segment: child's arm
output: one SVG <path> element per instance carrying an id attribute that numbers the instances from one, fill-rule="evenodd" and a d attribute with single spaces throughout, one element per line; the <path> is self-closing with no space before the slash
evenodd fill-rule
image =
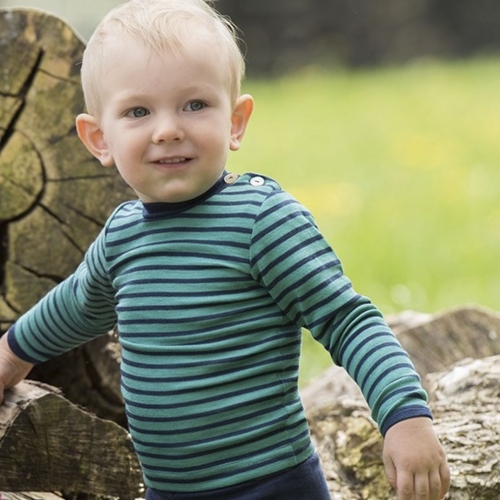
<path id="1" fill-rule="evenodd" d="M 15 385 L 21 381 L 26 377 L 33 367 L 33 364 L 24 361 L 15 355 L 10 348 L 7 341 L 7 334 L 4 334 L 0 339 L 0 404 L 2 404 L 4 399 L 4 390 L 9 388 Z"/>
<path id="2" fill-rule="evenodd" d="M 450 485 L 450 473 L 447 463 L 445 453 L 433 429 L 431 419 L 424 417 L 412 418 L 398 422 L 388 429 L 385 435 L 383 457 L 386 473 L 391 484 L 396 489 L 398 500 L 410 500 L 414 499 L 433 500 L 443 499 Z"/>
<path id="3" fill-rule="evenodd" d="M 261 214 L 254 226 L 252 253 L 253 274 L 268 290 L 293 323 L 306 328 L 329 351 L 336 365 L 344 367 L 360 388 L 385 439 L 385 464 L 390 480 L 398 489 L 398 500 L 436 500 L 448 489 L 449 473 L 444 453 L 431 427 L 431 413 L 427 403 L 427 397 L 413 364 L 385 321 L 381 312 L 366 298 L 355 292 L 350 281 L 344 274 L 340 261 L 324 239 L 305 209 L 281 193 L 273 193 L 261 207 Z"/>

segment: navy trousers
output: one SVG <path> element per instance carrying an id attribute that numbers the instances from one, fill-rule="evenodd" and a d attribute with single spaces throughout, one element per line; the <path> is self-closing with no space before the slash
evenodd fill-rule
<path id="1" fill-rule="evenodd" d="M 318 457 L 315 453 L 311 458 L 299 465 L 283 472 L 231 487 L 203 492 L 191 493 L 176 493 L 160 492 L 149 488 L 146 495 L 146 500 L 330 500 L 330 496 Z"/>

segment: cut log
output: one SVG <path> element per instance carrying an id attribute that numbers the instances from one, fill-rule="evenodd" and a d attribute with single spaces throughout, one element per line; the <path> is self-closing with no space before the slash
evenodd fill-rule
<path id="1" fill-rule="evenodd" d="M 59 388 L 67 399 L 101 418 L 110 420 L 126 428 L 126 419 L 123 400 L 120 387 L 120 368 L 121 356 L 117 336 L 113 331 L 108 334 L 95 339 L 56 358 L 36 366 L 29 375 L 29 379 L 47 383 Z"/>
<path id="2" fill-rule="evenodd" d="M 429 376 L 428 380 L 431 388 L 431 404 L 436 420 L 436 430 L 441 437 L 448 454 L 448 459 L 452 468 L 453 493 L 450 497 L 454 500 L 478 499 L 500 499 L 500 355 L 478 360 L 463 360 L 449 369 Z"/>
<path id="3" fill-rule="evenodd" d="M 452 480 L 449 496 L 449 500 L 491 500 L 500 498 L 500 396 L 500 356 L 493 356 L 484 359 L 464 360 L 441 372 L 429 375 L 426 380 L 433 396 L 430 403 L 435 419 L 435 428 L 446 451 L 451 470 Z M 381 458 L 383 440 L 370 416 L 368 408 L 362 399 L 350 396 L 343 396 L 325 406 L 315 406 L 307 412 L 312 434 L 320 456 L 333 500 L 392 500 L 396 498 L 387 481 Z"/>
<path id="4" fill-rule="evenodd" d="M 84 109 L 78 71 L 84 46 L 68 25 L 59 19 L 40 11 L 24 9 L 0 9 L 0 34 L 2 50 L 0 66 L 0 334 L 44 294 L 73 271 L 113 208 L 120 202 L 134 195 L 116 174 L 102 168 L 77 140 L 73 118 Z M 500 349 L 500 315 L 478 308 L 465 308 L 434 316 L 410 312 L 389 319 L 401 343 L 408 350 L 432 397 L 431 406 L 436 418 L 436 428 L 447 451 L 452 471 L 451 499 L 495 500 L 500 498 L 499 442 L 500 386 L 499 359 Z M 128 434 L 122 427 L 81 410 L 52 388 L 24 382 L 6 394 L 6 402 L 0 409 L 0 490 L 7 499 L 36 499 L 38 494 L 18 492 L 44 491 L 43 500 L 50 494 L 83 500 L 114 497 L 126 500 L 140 496 L 141 471 Z M 333 368 L 301 393 L 334 500 L 395 499 L 386 480 L 381 461 L 382 440 L 357 387 L 340 368 Z M 97 414 L 125 425 L 123 403 L 119 391 L 119 348 L 111 333 L 34 370 L 33 376 L 61 387 L 71 400 L 92 409 Z M 456 363 L 463 358 L 479 358 Z"/>
<path id="5" fill-rule="evenodd" d="M 500 446 L 498 439 L 500 427 L 500 317 L 498 313 L 477 307 L 465 307 L 433 315 L 409 312 L 388 318 L 389 323 L 414 362 L 430 395 L 430 405 L 435 417 L 435 428 L 447 452 L 452 472 L 452 486 L 449 498 L 453 500 L 491 500 L 500 498 Z M 332 498 L 336 500 L 396 499 L 386 479 L 381 459 L 382 440 L 359 389 L 342 368 L 332 366 L 300 392 L 329 484 Z"/>
<path id="6" fill-rule="evenodd" d="M 0 336 L 22 314 L 75 269 L 89 245 L 95 238 L 111 211 L 122 201 L 135 197 L 116 172 L 102 167 L 77 139 L 74 117 L 84 110 L 79 71 L 84 45 L 68 24 L 56 17 L 40 10 L 16 8 L 0 10 L 0 305 Z M 109 337 L 105 337 L 37 368 L 32 373 L 33 378 L 61 387 L 69 399 L 102 417 L 125 425 L 123 402 L 120 395 L 118 363 L 113 353 L 114 344 Z"/>
<path id="7" fill-rule="evenodd" d="M 0 500 L 60 500 L 64 498 L 57 494 L 53 493 L 41 492 L 42 493 L 34 492 L 18 492 L 14 493 L 10 492 L 8 493 L 4 492 L 0 492 Z"/>
<path id="8" fill-rule="evenodd" d="M 0 410 L 0 491 L 15 492 L 30 491 L 61 492 L 62 496 L 76 498 L 109 497 L 132 500 L 140 496 L 142 476 L 129 434 L 121 427 L 110 421 L 103 420 L 82 410 L 68 401 L 54 388 L 31 382 L 24 382 L 6 392 L 5 401 Z"/>
<path id="9" fill-rule="evenodd" d="M 485 308 L 474 306 L 453 309 L 434 315 L 423 315 L 419 313 L 402 313 L 396 323 L 389 323 L 400 341 L 409 354 L 417 370 L 424 380 L 427 374 L 440 371 L 465 358 L 482 358 L 494 355 L 500 354 L 500 314 Z"/>
<path id="10" fill-rule="evenodd" d="M 64 21 L 42 11 L 30 9 L 0 9 L 0 227 L 0 333 L 43 296 L 47 291 L 73 271 L 111 212 L 120 202 L 135 196 L 116 172 L 102 167 L 78 140 L 75 127 L 75 116 L 83 110 L 83 98 L 80 83 L 79 69 L 85 45 Z"/>

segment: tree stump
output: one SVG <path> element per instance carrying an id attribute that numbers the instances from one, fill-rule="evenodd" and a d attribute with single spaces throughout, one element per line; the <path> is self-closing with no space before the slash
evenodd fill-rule
<path id="1" fill-rule="evenodd" d="M 117 203 L 134 196 L 117 174 L 105 169 L 79 144 L 73 120 L 83 108 L 78 69 L 84 45 L 62 20 L 40 11 L 21 9 L 0 10 L 0 256 L 0 334 L 53 287 L 73 271 Z M 436 417 L 436 428 L 448 453 L 453 480 L 450 498 L 484 500 L 500 499 L 499 394 L 500 315 L 480 308 L 465 308 L 434 316 L 408 313 L 389 320 L 401 342 L 408 351 L 432 396 L 431 405 Z M 32 383 L 23 383 L 7 394 L 7 403 L 0 408 L 0 490 L 60 492 L 67 498 L 91 499 L 104 497 L 133 498 L 139 494 L 140 470 L 125 429 L 85 412 L 52 390 Z M 381 459 L 382 439 L 357 388 L 342 370 L 334 367 L 301 393 L 334 500 L 395 499 L 384 474 Z M 75 402 L 124 425 L 123 403 L 118 389 L 120 352 L 113 332 L 35 369 L 32 375 L 46 381 L 54 380 Z"/>
<path id="2" fill-rule="evenodd" d="M 116 172 L 103 168 L 83 146 L 76 135 L 75 116 L 84 110 L 79 71 L 84 44 L 64 21 L 41 11 L 26 9 L 0 9 L 0 336 L 23 313 L 76 268 L 87 248 L 97 235 L 110 213 L 120 202 L 135 197 Z M 34 370 L 32 377 L 61 387 L 74 403 L 84 405 L 104 418 L 109 418 L 123 425 L 125 420 L 119 386 L 118 363 L 116 359 L 116 343 L 109 335 L 58 359 L 39 366 Z"/>
<path id="3" fill-rule="evenodd" d="M 100 230 L 108 215 L 118 203 L 133 196 L 116 172 L 103 168 L 86 150 L 77 137 L 75 126 L 75 116 L 83 110 L 83 99 L 80 84 L 79 70 L 84 44 L 62 20 L 41 11 L 25 9 L 1 9 L 0 14 L 0 201 L 0 325 L 3 332 L 21 314 L 32 306 L 56 284 L 69 275 L 81 261 L 83 254 Z"/>
<path id="4" fill-rule="evenodd" d="M 100 419 L 78 408 L 63 397 L 53 387 L 24 382 L 6 392 L 5 403 L 0 408 L 0 490 L 9 492 L 24 491 L 59 492 L 66 498 L 116 497 L 125 500 L 133 500 L 140 495 L 141 471 L 129 435 L 123 428 L 110 421 Z"/>

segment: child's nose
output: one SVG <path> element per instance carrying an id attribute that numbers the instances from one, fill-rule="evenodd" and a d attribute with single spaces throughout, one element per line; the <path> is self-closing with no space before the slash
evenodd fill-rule
<path id="1" fill-rule="evenodd" d="M 158 118 L 153 134 L 152 140 L 155 144 L 159 143 L 175 141 L 179 141 L 183 139 L 184 135 L 181 125 L 178 119 L 172 116 L 167 117 L 163 116 Z"/>

